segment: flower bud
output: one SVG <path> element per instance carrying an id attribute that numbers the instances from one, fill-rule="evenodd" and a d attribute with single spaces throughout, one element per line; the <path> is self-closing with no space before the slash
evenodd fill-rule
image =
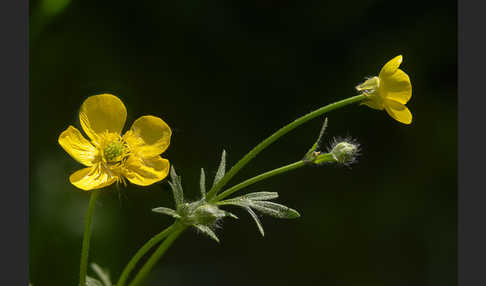
<path id="1" fill-rule="evenodd" d="M 359 144 L 353 140 L 346 139 L 342 140 L 335 140 L 330 149 L 330 153 L 337 162 L 346 165 L 353 164 L 351 163 L 355 162 L 359 151 Z"/>

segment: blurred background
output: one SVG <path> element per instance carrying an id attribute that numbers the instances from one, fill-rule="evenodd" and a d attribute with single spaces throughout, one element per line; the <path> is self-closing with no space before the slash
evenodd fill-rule
<path id="1" fill-rule="evenodd" d="M 81 168 L 57 143 L 58 135 L 71 124 L 79 128 L 78 109 L 88 96 L 103 93 L 113 93 L 123 100 L 128 111 L 125 131 L 140 116 L 150 114 L 163 118 L 173 129 L 171 145 L 164 154 L 181 174 L 188 199 L 198 199 L 199 168 L 203 167 L 213 180 L 223 147 L 228 151 L 228 164 L 233 165 L 254 146 L 285 124 L 324 105 L 356 94 L 354 87 L 367 77 L 377 75 L 384 62 L 399 54 L 405 56 L 401 68 L 412 78 L 413 96 L 408 104 L 415 121 L 409 126 L 396 122 L 383 112 L 356 104 L 328 114 L 327 143 L 335 136 L 351 135 L 363 145 L 359 163 L 350 167 L 303 168 L 256 184 L 244 191 L 277 191 L 281 195 L 278 201 L 298 210 L 302 216 L 295 221 L 262 217 L 267 236 L 262 238 L 248 214 L 238 209 L 231 209 L 241 220 L 226 220 L 218 231 L 221 245 L 192 230 L 185 233 L 172 247 L 151 274 L 147 285 L 358 285 L 363 286 L 456 285 L 457 231 L 457 46 L 456 1 L 409 1 L 398 6 L 397 2 L 382 0 L 343 1 L 109 1 L 31 0 L 30 7 L 30 281 L 35 285 L 77 285 L 84 218 L 90 195 L 69 184 L 68 175 Z M 174 205 L 168 185 L 165 181 L 148 188 L 113 186 L 103 191 L 96 208 L 90 260 L 109 270 L 114 281 L 137 249 L 148 239 L 171 223 L 171 219 L 149 211 L 152 207 Z M 299 160 L 316 139 L 322 119 L 316 119 L 295 130 L 263 152 L 234 178 L 229 186 L 262 172 Z"/>

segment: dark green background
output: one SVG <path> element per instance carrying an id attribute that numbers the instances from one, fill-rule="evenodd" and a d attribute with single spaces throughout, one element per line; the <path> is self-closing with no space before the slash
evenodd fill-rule
<path id="1" fill-rule="evenodd" d="M 457 166 L 457 30 L 455 1 L 248 1 L 82 1 L 69 3 L 64 9 L 52 10 L 54 0 L 32 1 L 30 7 L 30 279 L 34 286 L 51 285 L 76 285 L 84 219 L 89 194 L 69 185 L 68 176 L 81 167 L 57 143 L 58 135 L 71 124 L 80 128 L 77 113 L 85 97 L 101 93 L 113 93 L 123 100 L 128 110 L 126 130 L 138 116 L 150 114 L 163 118 L 173 129 L 171 145 L 164 154 L 182 175 L 186 194 L 191 199 L 197 199 L 199 168 L 204 167 L 212 179 L 223 147 L 228 151 L 228 163 L 232 165 L 254 146 L 283 125 L 318 107 L 356 94 L 354 87 L 368 76 L 376 75 L 386 61 L 399 54 L 404 56 L 402 68 L 411 78 L 414 93 L 408 105 L 415 118 L 409 127 L 391 119 L 385 112 L 355 105 L 330 113 L 327 143 L 335 136 L 353 135 L 362 145 L 362 157 L 352 168 L 336 167 L 304 168 L 254 185 L 246 191 L 277 191 L 281 195 L 278 201 L 300 211 L 302 217 L 296 220 L 281 220 L 263 217 L 266 236 L 262 239 L 248 214 L 234 208 L 240 221 L 226 220 L 217 232 L 223 242 L 219 245 L 192 230 L 184 234 L 151 273 L 148 285 L 356 285 L 364 286 L 456 285 L 457 271 Z M 169 218 L 150 212 L 152 207 L 173 205 L 167 182 L 161 182 L 148 188 L 115 186 L 105 189 L 96 208 L 90 260 L 110 269 L 113 278 L 117 278 L 127 261 L 144 242 L 172 222 Z M 322 120 L 316 119 L 297 129 L 265 151 L 232 180 L 232 184 L 259 173 L 300 159 L 316 138 Z"/>

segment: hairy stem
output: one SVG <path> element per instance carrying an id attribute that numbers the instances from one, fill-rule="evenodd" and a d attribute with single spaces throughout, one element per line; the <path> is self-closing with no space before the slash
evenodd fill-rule
<path id="1" fill-rule="evenodd" d="M 293 163 L 261 174 L 246 180 L 226 190 L 215 197 L 211 202 L 216 202 L 220 201 L 225 198 L 237 191 L 258 182 L 277 175 L 294 170 L 301 167 L 307 163 L 302 160 Z M 329 162 L 335 161 L 331 154 L 326 154 L 329 155 L 321 159 L 320 163 Z"/>
<path id="2" fill-rule="evenodd" d="M 255 147 L 234 165 L 223 177 L 218 183 L 211 188 L 207 195 L 208 200 L 211 200 L 215 197 L 219 190 L 225 186 L 231 178 L 235 175 L 259 153 L 282 136 L 299 126 L 308 121 L 325 113 L 345 106 L 354 103 L 364 100 L 367 96 L 362 94 L 355 96 L 327 105 L 305 115 L 299 118 L 287 125 L 283 127 L 270 136 Z"/>
<path id="3" fill-rule="evenodd" d="M 100 191 L 94 189 L 91 193 L 90 199 L 88 207 L 86 214 L 84 234 L 83 238 L 81 254 L 80 269 L 80 285 L 85 286 L 86 284 L 87 269 L 90 243 L 92 224 L 92 218 L 94 213 L 95 205 L 97 199 L 99 195 Z"/>
<path id="4" fill-rule="evenodd" d="M 154 236 L 141 247 L 127 264 L 122 272 L 118 281 L 117 286 L 124 286 L 130 274 L 139 261 L 149 250 L 166 237 L 174 230 L 176 224 L 172 224 L 172 225 L 168 227 L 159 233 Z"/>

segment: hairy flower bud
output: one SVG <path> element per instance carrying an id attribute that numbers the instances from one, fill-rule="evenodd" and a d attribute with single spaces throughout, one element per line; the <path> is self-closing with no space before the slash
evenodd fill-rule
<path id="1" fill-rule="evenodd" d="M 335 139 L 331 147 L 329 152 L 337 162 L 346 165 L 353 164 L 356 160 L 357 155 L 359 155 L 359 144 L 355 140 L 347 139 Z"/>

